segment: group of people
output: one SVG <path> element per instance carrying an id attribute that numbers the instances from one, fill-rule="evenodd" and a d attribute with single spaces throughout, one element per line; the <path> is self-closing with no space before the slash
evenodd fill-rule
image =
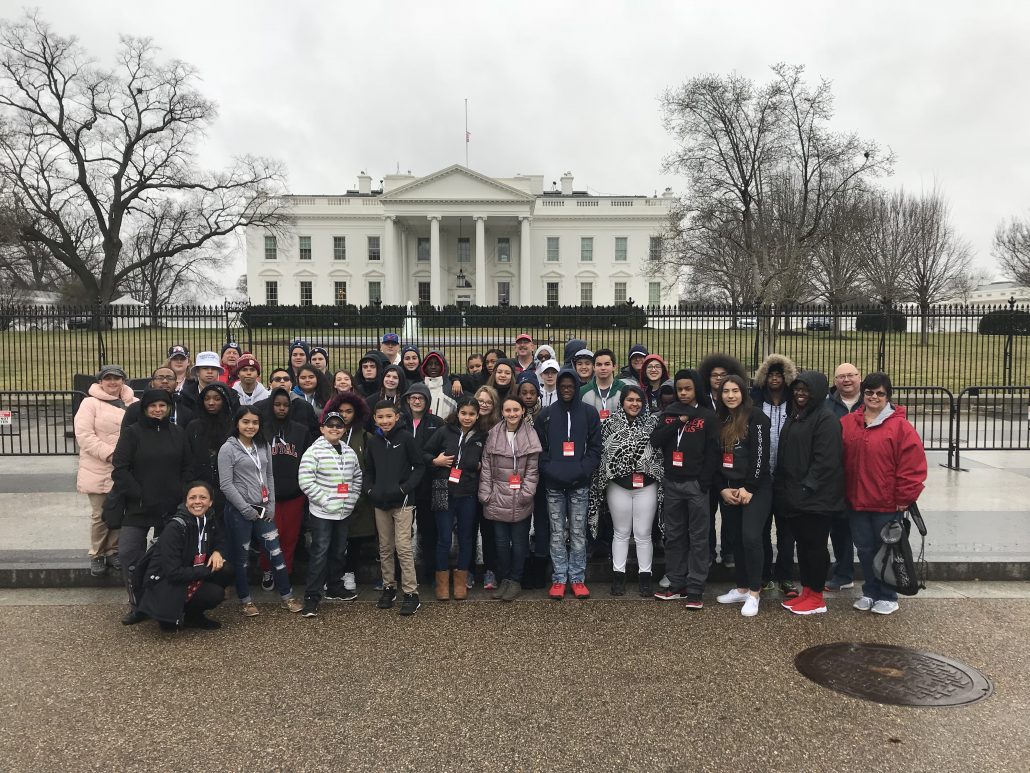
<path id="1" fill-rule="evenodd" d="M 921 439 L 892 399 L 892 383 L 885 373 L 862 374 L 848 362 L 837 367 L 832 390 L 826 376 L 773 353 L 749 380 L 739 360 L 719 352 L 673 374 L 663 357 L 636 343 L 620 369 L 615 352 L 573 338 L 561 354 L 524 333 L 515 337 L 513 357 L 496 348 L 467 358 L 465 373 L 453 374 L 443 351 L 425 353 L 390 332 L 358 361 L 356 371 L 332 370 L 329 349 L 297 340 L 289 345 L 286 367 L 272 369 L 263 381 L 261 363 L 234 343 L 191 359 L 187 346 L 174 345 L 138 400 L 119 365 L 105 365 L 74 418 L 80 453 L 78 486 L 91 503 L 91 571 L 121 570 L 129 591 L 128 625 L 153 617 L 165 628 L 218 626 L 204 614 L 234 589 L 244 617 L 259 615 L 250 586 L 250 556 L 259 555 L 262 589 L 277 592 L 285 609 L 313 618 L 323 602 L 356 598 L 356 570 L 364 547 L 376 545 L 382 590 L 377 606 L 411 616 L 420 608 L 416 561 L 432 569 L 435 599 L 465 599 L 482 563 L 481 584 L 496 600 L 513 601 L 526 587 L 547 588 L 550 599 L 589 598 L 585 569 L 589 550 L 611 555 L 611 595 L 625 595 L 631 541 L 635 550 L 638 593 L 701 610 L 711 566 L 719 559 L 736 583 L 717 600 L 740 605 L 743 616 L 757 615 L 762 593 L 779 589 L 783 607 L 800 616 L 826 612 L 824 593 L 852 587 L 855 548 L 866 579 L 855 609 L 889 615 L 898 608 L 896 593 L 877 582 L 871 567 L 882 527 L 917 501 L 927 473 Z M 307 568 L 302 599 L 294 595 L 291 578 L 297 545 L 306 545 Z M 665 551 L 665 575 L 652 583 L 655 548 Z M 801 588 L 793 583 L 795 549 Z"/>

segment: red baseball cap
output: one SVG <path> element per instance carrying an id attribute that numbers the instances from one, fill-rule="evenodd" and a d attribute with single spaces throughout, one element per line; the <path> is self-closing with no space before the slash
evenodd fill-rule
<path id="1" fill-rule="evenodd" d="M 532 341 L 533 339 L 531 335 L 524 332 L 517 335 L 515 339 L 515 344 L 522 340 L 527 340 Z"/>

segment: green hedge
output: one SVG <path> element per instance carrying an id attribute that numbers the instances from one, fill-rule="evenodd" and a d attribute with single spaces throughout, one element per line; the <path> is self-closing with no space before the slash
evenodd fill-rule
<path id="1" fill-rule="evenodd" d="M 982 317 L 978 324 L 978 333 L 982 335 L 1008 335 L 1025 336 L 1030 335 L 1030 313 L 1019 310 L 1009 310 L 1003 309 L 990 312 Z"/>
<path id="2" fill-rule="evenodd" d="M 360 307 L 350 305 L 292 306 L 261 306 L 249 306 L 242 314 L 242 321 L 249 327 L 298 328 L 386 328 L 399 329 L 403 324 L 406 308 L 402 306 Z"/>
<path id="3" fill-rule="evenodd" d="M 890 311 L 890 325 L 888 329 L 888 315 L 882 310 L 875 309 L 860 312 L 856 317 L 855 330 L 861 332 L 882 332 L 886 330 L 890 332 L 907 332 L 907 318 L 903 312 L 895 310 Z"/>

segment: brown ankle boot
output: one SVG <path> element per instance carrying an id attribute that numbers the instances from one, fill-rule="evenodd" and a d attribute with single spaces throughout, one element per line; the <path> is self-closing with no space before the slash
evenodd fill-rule
<path id="1" fill-rule="evenodd" d="M 463 600 L 467 598 L 467 571 L 461 570 L 454 570 L 453 574 L 454 578 L 454 598 L 457 600 Z"/>
<path id="2" fill-rule="evenodd" d="M 450 593 L 449 589 L 450 579 L 450 572 L 446 571 L 437 571 L 435 574 L 435 593 L 436 599 L 442 601 L 450 599 Z"/>

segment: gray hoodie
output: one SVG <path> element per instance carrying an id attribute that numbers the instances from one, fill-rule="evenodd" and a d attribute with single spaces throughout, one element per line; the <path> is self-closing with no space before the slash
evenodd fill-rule
<path id="1" fill-rule="evenodd" d="M 267 501 L 265 505 L 265 520 L 273 520 L 275 512 L 275 495 L 271 453 L 268 445 L 263 443 L 254 443 L 249 453 L 237 437 L 230 437 L 221 447 L 218 454 L 219 485 L 227 501 L 241 513 L 246 520 L 254 521 L 258 519 L 258 511 L 254 508 L 262 505 L 262 488 L 267 487 Z"/>

